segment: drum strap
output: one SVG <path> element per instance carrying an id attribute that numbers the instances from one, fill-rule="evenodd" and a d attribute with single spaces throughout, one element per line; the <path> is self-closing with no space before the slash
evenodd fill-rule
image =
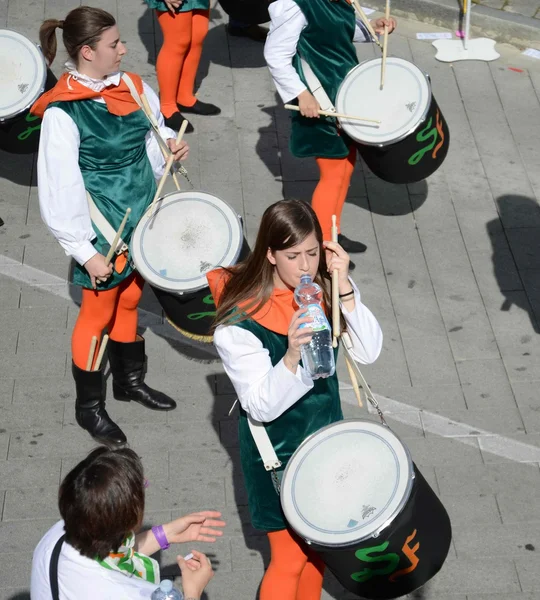
<path id="1" fill-rule="evenodd" d="M 324 89 L 321 83 L 307 62 L 300 56 L 300 59 L 302 70 L 309 88 L 311 92 L 318 102 L 322 110 L 335 112 L 336 110 L 333 104 Z"/>
<path id="2" fill-rule="evenodd" d="M 88 192 L 86 192 L 90 215 L 92 222 L 99 230 L 108 243 L 112 245 L 113 242 L 116 235 L 116 232 L 100 211 Z M 115 252 L 118 255 L 124 253 L 128 248 L 127 244 L 120 237 Z"/>
<path id="3" fill-rule="evenodd" d="M 265 469 L 269 471 L 280 468 L 282 464 L 278 458 L 263 423 L 257 421 L 248 415 L 248 424 L 255 443 L 263 462 Z"/>

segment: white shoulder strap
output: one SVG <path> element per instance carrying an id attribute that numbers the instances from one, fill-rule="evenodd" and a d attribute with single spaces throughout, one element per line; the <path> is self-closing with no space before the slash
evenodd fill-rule
<path id="1" fill-rule="evenodd" d="M 322 110 L 335 112 L 335 107 L 326 93 L 322 85 L 308 63 L 300 56 L 301 65 L 306 81 L 311 92 L 318 102 Z"/>
<path id="2" fill-rule="evenodd" d="M 113 242 L 116 235 L 116 232 L 99 210 L 89 193 L 86 192 L 90 215 L 92 222 L 99 230 L 108 243 L 112 245 Z M 121 254 L 129 248 L 120 237 L 115 252 L 117 255 Z"/>
<path id="3" fill-rule="evenodd" d="M 254 420 L 248 414 L 248 424 L 255 443 L 262 459 L 265 469 L 269 471 L 280 468 L 282 464 L 279 460 L 276 454 L 264 425 L 260 422 Z"/>

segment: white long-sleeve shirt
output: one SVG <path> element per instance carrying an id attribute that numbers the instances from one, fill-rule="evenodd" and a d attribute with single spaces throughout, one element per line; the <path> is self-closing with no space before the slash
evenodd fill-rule
<path id="1" fill-rule="evenodd" d="M 284 103 L 289 102 L 294 99 L 307 88 L 300 78 L 292 63 L 297 51 L 297 46 L 301 33 L 308 23 L 304 14 L 294 0 L 277 0 L 269 5 L 269 11 L 271 19 L 271 23 L 264 50 L 264 56 L 278 92 Z M 357 20 L 353 43 L 371 41 L 371 37 L 366 33 L 365 28 L 361 21 Z"/>
<path id="2" fill-rule="evenodd" d="M 263 347 L 261 340 L 249 331 L 237 326 L 219 325 L 214 334 L 214 344 L 221 358 L 224 368 L 234 387 L 242 408 L 255 420 L 261 422 L 270 422 L 278 417 L 313 388 L 313 381 L 303 367 L 298 366 L 296 373 L 292 373 L 284 364 L 283 359 L 273 366 L 267 349 Z M 367 364 L 374 362 L 381 352 L 383 336 L 378 321 L 367 307 L 362 304 L 359 290 L 351 280 L 355 295 L 355 308 L 351 313 L 342 305 L 342 310 L 353 345 L 351 353 L 360 364 Z"/>
<path id="3" fill-rule="evenodd" d="M 80 140 L 78 127 L 67 113 L 58 107 L 50 107 L 45 112 L 41 127 L 37 168 L 40 211 L 43 220 L 66 253 L 82 265 L 95 255 L 96 251 L 91 242 L 96 236 L 92 226 L 82 174 L 78 164 Z M 163 173 L 165 162 L 154 132 L 151 128 L 146 137 L 146 151 L 156 178 L 160 178 Z M 70 74 L 82 84 L 98 92 L 111 85 L 119 85 L 121 73 L 115 73 L 102 80 L 93 79 L 70 68 Z M 164 125 L 164 121 L 160 111 L 159 100 L 154 91 L 143 82 L 144 92 L 158 123 L 161 135 L 164 139 L 175 138 L 175 132 Z M 94 101 L 105 102 L 101 97 Z"/>

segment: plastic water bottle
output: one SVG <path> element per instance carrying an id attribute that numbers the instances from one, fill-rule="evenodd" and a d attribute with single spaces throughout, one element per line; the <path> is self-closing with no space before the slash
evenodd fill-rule
<path id="1" fill-rule="evenodd" d="M 302 345 L 301 352 L 303 366 L 312 379 L 325 378 L 335 374 L 335 362 L 332 344 L 332 335 L 330 325 L 321 305 L 323 295 L 321 287 L 312 281 L 310 275 L 302 275 L 299 286 L 295 289 L 295 299 L 300 308 L 305 308 L 309 316 L 313 318 L 313 323 L 302 324 L 301 327 L 310 327 L 314 330 L 312 340 L 307 344 Z"/>
<path id="2" fill-rule="evenodd" d="M 162 580 L 158 588 L 152 593 L 151 600 L 183 600 L 184 598 L 183 594 L 173 587 L 173 582 L 169 580 Z"/>

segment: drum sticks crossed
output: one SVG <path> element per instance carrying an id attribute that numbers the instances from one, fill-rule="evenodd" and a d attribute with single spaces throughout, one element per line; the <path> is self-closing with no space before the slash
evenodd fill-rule
<path id="1" fill-rule="evenodd" d="M 99 371 L 101 364 L 108 341 L 109 337 L 106 333 L 102 340 L 97 357 L 94 364 L 92 369 L 92 365 L 94 361 L 94 357 L 98 340 L 97 336 L 93 336 L 91 342 L 90 349 L 87 361 L 86 370 L 89 371 Z"/>

